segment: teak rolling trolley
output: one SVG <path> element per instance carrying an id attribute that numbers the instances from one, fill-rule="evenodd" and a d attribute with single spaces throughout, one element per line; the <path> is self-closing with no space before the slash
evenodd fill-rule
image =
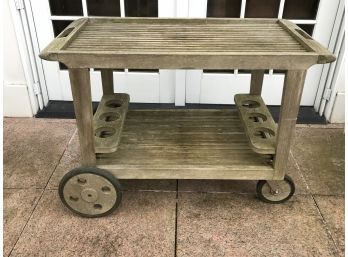
<path id="1" fill-rule="evenodd" d="M 43 50 L 39 57 L 48 60 L 61 62 L 68 66 L 73 97 L 81 151 L 81 167 L 68 172 L 60 182 L 59 193 L 64 204 L 74 212 L 87 217 L 99 217 L 110 213 L 120 204 L 122 193 L 117 179 L 237 179 L 258 180 L 257 193 L 261 200 L 272 203 L 284 202 L 293 195 L 295 188 L 291 178 L 285 175 L 291 140 L 293 136 L 307 69 L 312 65 L 333 62 L 335 57 L 296 25 L 286 20 L 266 19 L 168 19 L 146 18 L 83 18 L 73 22 Z M 167 159 L 160 164 L 138 163 L 123 165 L 128 155 L 122 155 L 121 150 L 117 151 L 121 132 L 128 108 L 129 98 L 128 94 L 114 94 L 112 68 L 158 69 L 252 69 L 250 93 L 235 95 L 235 103 L 239 113 L 239 119 L 231 109 L 231 133 L 235 132 L 240 140 L 224 140 L 236 154 L 224 154 L 215 161 L 208 163 L 206 154 L 200 155 L 199 151 L 179 142 L 175 146 L 176 151 L 194 152 L 196 160 L 193 164 L 184 159 L 170 160 L 171 153 L 164 144 L 160 151 Z M 286 70 L 279 122 L 277 127 L 262 99 L 261 94 L 264 72 L 268 69 Z M 94 117 L 92 110 L 89 68 L 101 68 L 103 96 Z M 188 112 L 172 111 L 176 115 L 187 115 Z M 145 148 L 144 155 L 150 154 L 151 150 Z M 237 128 L 239 123 L 243 124 L 244 130 Z M 135 118 L 145 119 L 143 113 Z"/>

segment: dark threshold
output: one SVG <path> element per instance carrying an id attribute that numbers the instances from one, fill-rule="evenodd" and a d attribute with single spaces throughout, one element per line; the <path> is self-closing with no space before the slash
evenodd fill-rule
<path id="1" fill-rule="evenodd" d="M 48 105 L 42 110 L 37 113 L 36 118 L 52 118 L 73 119 L 75 118 L 73 105 L 73 101 L 49 101 Z M 204 104 L 187 104 L 183 107 L 177 107 L 173 104 L 154 104 L 134 103 L 130 103 L 129 109 L 190 109 L 235 109 L 234 105 L 226 105 Z M 297 122 L 299 124 L 327 124 L 326 119 L 322 116 L 317 113 L 312 106 L 301 106 L 300 109 Z M 278 121 L 280 106 L 268 106 L 269 109 L 276 123 Z M 95 112 L 98 106 L 98 102 L 93 102 L 93 111 Z"/>

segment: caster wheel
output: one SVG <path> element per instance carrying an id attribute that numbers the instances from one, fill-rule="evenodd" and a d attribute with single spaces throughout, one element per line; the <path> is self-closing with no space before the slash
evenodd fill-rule
<path id="1" fill-rule="evenodd" d="M 284 180 L 276 181 L 271 181 L 270 184 L 267 181 L 263 180 L 258 181 L 256 190 L 258 195 L 259 199 L 267 203 L 271 203 L 275 204 L 282 203 L 290 199 L 293 195 L 295 191 L 295 185 L 293 181 L 290 176 L 285 175 Z"/>
<path id="2" fill-rule="evenodd" d="M 84 217 L 92 218 L 106 216 L 115 210 L 120 204 L 122 197 L 121 186 L 117 179 L 111 174 L 108 171 L 93 167 L 94 168 L 86 167 L 80 167 L 70 171 L 61 179 L 59 186 L 59 195 L 61 200 L 71 211 Z"/>

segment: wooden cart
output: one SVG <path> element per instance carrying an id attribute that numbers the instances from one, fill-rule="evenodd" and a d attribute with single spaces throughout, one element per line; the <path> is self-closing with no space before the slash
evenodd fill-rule
<path id="1" fill-rule="evenodd" d="M 293 136 L 307 69 L 312 65 L 333 62 L 335 57 L 296 25 L 286 20 L 266 19 L 169 19 L 147 18 L 83 18 L 73 22 L 44 49 L 40 55 L 44 60 L 59 61 L 68 66 L 76 116 L 81 152 L 81 167 L 68 172 L 61 181 L 59 188 L 60 197 L 64 204 L 74 212 L 87 217 L 99 217 L 110 213 L 120 204 L 122 193 L 118 179 L 235 179 L 258 180 L 257 193 L 261 200 L 272 203 L 279 203 L 287 200 L 293 195 L 295 187 L 290 177 L 285 176 L 291 141 Z M 158 137 L 167 135 L 171 140 L 157 146 L 143 144 L 140 148 L 124 147 L 118 150 L 121 132 L 128 108 L 129 98 L 128 94 L 114 94 L 112 69 L 119 68 L 152 69 L 245 69 L 252 70 L 250 93 L 235 95 L 235 102 L 239 115 L 232 110 L 228 112 L 213 111 L 211 115 L 202 117 L 201 124 L 219 127 L 219 117 L 233 136 L 222 138 L 224 133 L 214 136 L 224 143 L 224 147 L 216 148 L 202 146 L 201 152 L 198 144 L 185 144 L 190 137 L 158 133 Z M 261 97 L 264 71 L 270 69 L 286 70 L 279 122 L 277 127 Z M 183 130 L 174 118 L 194 119 L 196 123 L 200 116 L 198 111 L 176 111 L 170 112 L 153 111 L 151 115 L 163 120 L 162 126 L 176 126 L 176 132 Z M 103 95 L 94 117 L 92 110 L 89 68 L 101 68 Z M 141 133 L 146 133 L 148 112 L 130 114 L 130 122 L 139 122 L 130 127 L 128 132 L 138 137 L 137 142 L 141 144 Z M 168 115 L 173 114 L 173 122 L 168 121 Z M 190 159 L 184 159 L 188 155 L 195 157 Z M 154 133 L 151 140 L 157 140 Z M 244 129 L 240 128 L 239 124 L 243 124 Z"/>

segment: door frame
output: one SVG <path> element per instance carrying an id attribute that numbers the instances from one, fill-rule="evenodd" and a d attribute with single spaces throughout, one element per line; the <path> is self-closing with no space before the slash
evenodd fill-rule
<path id="1" fill-rule="evenodd" d="M 43 68 L 41 59 L 39 57 L 39 49 L 36 35 L 35 26 L 33 22 L 33 15 L 31 11 L 30 0 L 9 0 L 8 2 L 17 39 L 22 64 L 27 86 L 27 92 L 31 107 L 32 114 L 35 115 L 38 111 L 42 109 L 47 105 L 49 100 Z"/>
<path id="2" fill-rule="evenodd" d="M 328 120 L 330 115 L 327 115 L 327 108 L 332 108 L 330 101 L 331 94 L 335 92 L 332 89 L 333 78 L 339 63 L 343 58 L 341 50 L 342 44 L 344 49 L 345 21 L 345 0 L 340 0 L 339 5 L 337 9 L 336 16 L 332 31 L 331 36 L 327 45 L 328 49 L 337 57 L 337 61 L 323 66 L 321 75 L 319 83 L 318 92 L 315 100 L 314 107 L 317 112 L 322 116 L 326 112 L 325 116 Z M 326 106 L 329 102 L 329 107 Z"/>

